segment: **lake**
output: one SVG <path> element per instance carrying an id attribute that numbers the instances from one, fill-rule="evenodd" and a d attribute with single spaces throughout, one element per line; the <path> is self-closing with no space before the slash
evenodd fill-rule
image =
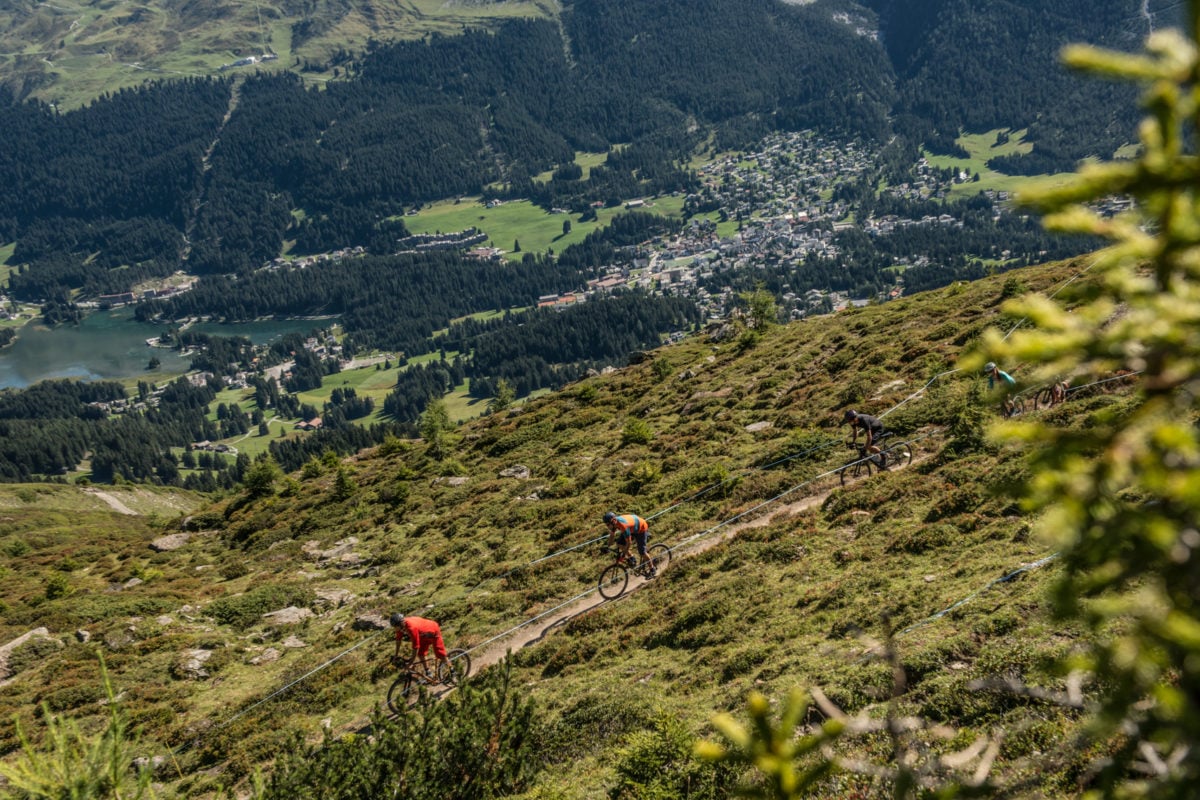
<path id="1" fill-rule="evenodd" d="M 66 325 L 49 328 L 39 323 L 29 323 L 18 330 L 18 338 L 7 348 L 0 350 L 0 388 L 25 388 L 41 380 L 60 378 L 74 378 L 86 380 L 117 380 L 139 377 L 151 382 L 183 373 L 188 369 L 190 358 L 182 357 L 171 349 L 149 347 L 145 340 L 157 337 L 171 326 L 134 321 L 132 309 L 116 309 L 89 314 L 78 326 Z M 275 320 L 233 324 L 199 323 L 189 329 L 222 336 L 244 336 L 256 344 L 265 344 L 286 333 L 295 332 L 305 333 L 317 327 L 327 327 L 337 322 L 332 320 Z M 146 369 L 151 357 L 157 357 L 162 365 L 156 370 Z"/>

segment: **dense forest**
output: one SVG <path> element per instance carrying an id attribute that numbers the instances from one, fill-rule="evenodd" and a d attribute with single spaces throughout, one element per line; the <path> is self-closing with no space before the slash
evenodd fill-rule
<path id="1" fill-rule="evenodd" d="M 138 319 L 149 320 L 161 315 L 171 319 L 201 314 L 218 314 L 226 321 L 243 321 L 271 315 L 296 316 L 339 315 L 349 336 L 344 345 L 351 354 L 361 349 L 383 348 L 400 350 L 410 355 L 426 353 L 434 346 L 429 338 L 434 331 L 447 327 L 451 319 L 473 313 L 530 305 L 542 294 L 578 289 L 584 280 L 580 272 L 558 268 L 551 259 L 530 254 L 520 262 L 485 262 L 468 259 L 448 250 L 413 254 L 351 258 L 311 268 L 293 266 L 254 272 L 241 277 L 219 276 L 200 283 L 194 290 L 175 297 L 139 304 Z"/>
<path id="2" fill-rule="evenodd" d="M 1027 140 L 1035 144 L 1032 153 L 996 161 L 992 166 L 1010 174 L 1034 174 L 1072 170 L 1080 159 L 1095 155 L 1109 157 L 1129 140 L 1138 114 L 1132 86 L 1105 81 L 1083 79 L 1066 71 L 1057 61 L 1063 45 L 1079 41 L 1125 51 L 1136 50 L 1150 30 L 1149 5 L 1141 0 L 1064 0 L 1049 5 L 1041 0 L 1010 0 L 984 4 L 969 0 L 865 0 L 879 14 L 883 42 L 896 75 L 898 96 L 894 109 L 899 129 L 939 151 L 954 152 L 953 141 L 960 131 L 982 132 L 998 128 L 1028 129 Z M 1157 3 L 1156 26 L 1179 23 L 1179 4 Z"/>
<path id="3" fill-rule="evenodd" d="M 610 4 L 579 0 L 563 6 L 560 22 L 515 20 L 491 31 L 375 45 L 344 63 L 346 78 L 318 90 L 292 74 L 161 81 L 103 96 L 85 108 L 66 112 L 0 94 L 0 126 L 6 131 L 0 179 L 9 190 L 0 201 L 0 241 L 16 241 L 9 291 L 22 300 L 63 303 L 70 292 L 97 295 L 128 290 L 136 281 L 180 268 L 202 275 L 234 274 L 257 268 L 279 254 L 285 239 L 296 240 L 297 252 L 319 252 L 357 244 L 384 255 L 405 230 L 389 219 L 424 201 L 469 193 L 526 198 L 583 213 L 592 203 L 695 187 L 682 159 L 710 134 L 724 147 L 741 146 L 772 130 L 816 129 L 839 137 L 886 140 L 896 133 L 944 150 L 960 131 L 1029 127 L 1034 152 L 995 163 L 1010 173 L 1070 168 L 1082 155 L 1110 152 L 1130 138 L 1129 101 L 1109 84 L 1081 84 L 1052 63 L 1059 45 L 1070 40 L 1131 45 L 1146 29 L 1135 0 L 1058 4 L 1052 11 L 1031 0 L 981 5 L 964 1 L 875 0 L 833 16 L 822 4 L 679 2 L 663 0 Z M 608 151 L 609 157 L 585 179 L 571 163 L 576 150 Z M 553 179 L 534 183 L 530 177 L 553 167 Z"/>
<path id="4" fill-rule="evenodd" d="M 185 480 L 180 473 L 181 460 L 169 449 L 240 432 L 244 423 L 226 414 L 215 424 L 204 417 L 217 392 L 214 385 L 194 385 L 183 377 L 155 392 L 142 382 L 136 395 L 128 398 L 122 385 L 112 382 L 44 381 L 22 391 L 0 391 L 0 480 L 22 482 L 65 474 L 89 458 L 93 480 L 106 483 L 125 480 L 182 485 L 202 491 L 235 485 L 249 462 L 244 458 L 230 460 L 217 453 L 186 454 L 183 465 L 192 469 Z"/>

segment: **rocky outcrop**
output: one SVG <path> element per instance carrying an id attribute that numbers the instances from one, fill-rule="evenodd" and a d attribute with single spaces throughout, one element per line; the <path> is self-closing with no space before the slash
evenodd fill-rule
<path id="1" fill-rule="evenodd" d="M 375 612 L 370 612 L 356 616 L 352 625 L 352 629 L 357 630 L 371 631 L 374 630 L 384 630 L 390 627 L 388 619 L 382 614 Z"/>
<path id="2" fill-rule="evenodd" d="M 522 479 L 523 480 L 531 477 L 531 470 L 527 466 L 518 464 L 500 471 L 498 477 Z"/>
<path id="3" fill-rule="evenodd" d="M 313 540 L 305 543 L 302 548 L 304 555 L 310 560 L 318 562 L 322 566 L 334 566 L 346 568 L 351 568 L 361 566 L 365 560 L 362 556 L 352 551 L 359 541 L 356 537 L 350 537 L 335 542 L 333 546 L 327 549 L 321 549 L 319 541 Z"/>
<path id="4" fill-rule="evenodd" d="M 190 649 L 182 652 L 178 670 L 180 677 L 193 680 L 203 680 L 211 676 L 205 665 L 213 655 L 213 651 L 201 649 Z"/>
<path id="5" fill-rule="evenodd" d="M 275 611 L 263 614 L 262 617 L 267 623 L 278 625 L 291 625 L 300 623 L 315 616 L 312 610 L 305 608 L 290 606 L 289 607 Z"/>
<path id="6" fill-rule="evenodd" d="M 0 647 L 0 686 L 20 670 L 21 659 L 13 657 L 17 652 L 27 647 L 35 647 L 50 649 L 58 649 L 64 646 L 57 638 L 51 636 L 47 628 L 39 627 L 28 632 Z"/>
<path id="7" fill-rule="evenodd" d="M 343 589 L 316 589 L 314 604 L 322 609 L 329 608 L 335 609 L 341 607 L 354 598 L 353 594 L 347 590 Z"/>
<path id="8" fill-rule="evenodd" d="M 249 659 L 248 663 L 252 665 L 259 665 L 273 662 L 279 659 L 281 655 L 280 651 L 272 647 L 268 647 L 261 653 Z"/>
<path id="9" fill-rule="evenodd" d="M 191 537 L 189 533 L 176 533 L 159 537 L 153 540 L 150 544 L 150 548 L 157 552 L 166 552 L 173 551 L 182 547 L 188 542 Z"/>

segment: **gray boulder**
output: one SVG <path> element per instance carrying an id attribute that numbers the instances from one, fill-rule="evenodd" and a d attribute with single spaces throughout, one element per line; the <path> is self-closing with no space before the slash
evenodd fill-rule
<path id="1" fill-rule="evenodd" d="M 309 609 L 292 606 L 289 607 L 275 611 L 266 613 L 262 615 L 263 619 L 270 624 L 283 625 L 288 625 L 297 624 L 316 615 Z"/>
<path id="2" fill-rule="evenodd" d="M 175 550 L 184 546 L 190 538 L 190 534 L 186 533 L 176 533 L 159 537 L 153 540 L 150 544 L 150 548 L 158 552 L 166 552 Z"/>

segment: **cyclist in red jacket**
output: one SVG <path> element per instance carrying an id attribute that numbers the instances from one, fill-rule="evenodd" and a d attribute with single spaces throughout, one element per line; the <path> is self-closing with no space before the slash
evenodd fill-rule
<path id="1" fill-rule="evenodd" d="M 395 631 L 395 658 L 399 661 L 401 654 L 401 642 L 407 639 L 412 645 L 412 659 L 419 659 L 426 678 L 431 678 L 426 661 L 426 653 L 432 644 L 436 658 L 444 663 L 448 670 L 450 665 L 439 624 L 433 620 L 396 613 L 391 616 L 390 621 Z"/>

